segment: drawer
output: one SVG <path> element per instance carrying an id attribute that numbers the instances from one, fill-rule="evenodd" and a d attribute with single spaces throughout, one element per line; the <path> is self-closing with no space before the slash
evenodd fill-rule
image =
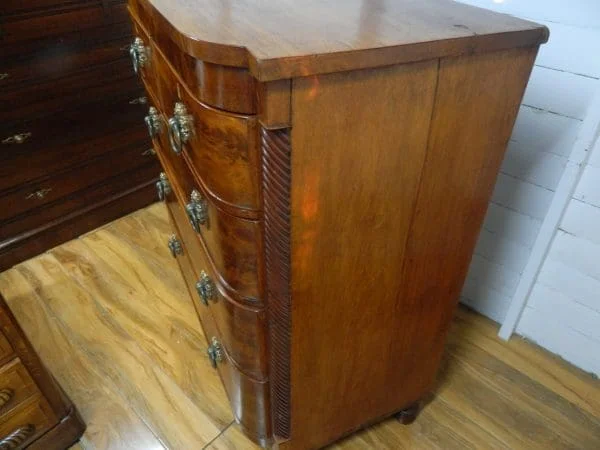
<path id="1" fill-rule="evenodd" d="M 126 5 L 120 1 L 107 1 L 79 2 L 49 11 L 40 10 L 33 12 L 26 12 L 8 15 L 2 14 L 2 33 L 0 37 L 0 48 L 26 41 L 61 35 L 65 33 L 78 32 L 109 24 L 127 21 L 127 14 Z"/>
<path id="2" fill-rule="evenodd" d="M 158 26 L 152 15 L 148 13 L 147 7 L 136 1 L 130 1 L 130 14 L 134 22 L 140 23 L 149 33 L 154 43 L 179 75 L 195 98 L 210 106 L 231 112 L 243 114 L 257 114 L 257 83 L 246 68 L 233 67 L 213 64 L 199 60 L 182 51 L 172 39 L 166 27 Z"/>
<path id="3" fill-rule="evenodd" d="M 128 50 L 124 49 L 132 42 L 130 36 L 113 38 L 108 42 L 101 41 L 93 42 L 87 45 L 77 41 L 62 41 L 56 40 L 51 47 L 39 49 L 23 57 L 17 56 L 10 58 L 6 58 L 0 66 L 0 98 L 7 90 L 18 89 L 18 85 L 26 83 L 37 83 L 48 80 L 55 80 L 79 72 L 89 70 L 95 66 L 100 66 L 128 58 Z"/>
<path id="4" fill-rule="evenodd" d="M 228 396 L 236 421 L 242 426 L 249 437 L 262 444 L 267 440 L 271 433 L 269 390 L 269 383 L 255 381 L 241 373 L 232 362 L 225 344 L 221 344 L 220 361 L 216 365 Z M 195 301 L 194 303 L 197 309 L 206 339 L 212 344 L 215 338 L 220 344 L 221 339 L 216 325 L 209 311 Z M 196 276 L 186 255 L 182 255 L 177 258 L 191 296 L 195 293 Z"/>
<path id="5" fill-rule="evenodd" d="M 99 158 L 88 159 L 85 164 L 45 177 L 11 190 L 0 197 L 0 224 L 10 219 L 52 203 L 94 185 L 100 184 L 106 180 L 137 168 L 146 164 L 154 157 L 146 149 L 138 147 L 131 147 L 123 151 L 112 152 Z"/>
<path id="6" fill-rule="evenodd" d="M 8 90 L 3 90 L 0 94 L 0 124 L 17 124 L 24 118 L 49 115 L 63 110 L 67 108 L 72 109 L 78 106 L 96 102 L 116 96 L 125 91 L 130 91 L 139 86 L 139 82 L 133 74 L 130 61 L 124 57 L 116 61 L 79 73 L 74 74 L 55 80 L 48 80 L 33 84 L 27 84 Z"/>
<path id="7" fill-rule="evenodd" d="M 143 151 L 151 146 L 146 129 L 141 122 L 147 105 L 130 104 L 131 100 L 137 103 L 142 89 L 135 89 L 121 93 L 121 98 L 112 99 L 108 102 L 98 102 L 49 116 L 15 124 L 0 124 L 0 192 L 60 171 L 116 150 L 122 151 L 133 146 Z"/>
<path id="8" fill-rule="evenodd" d="M 244 219 L 230 215 L 216 208 L 199 185 L 195 184 L 189 173 L 175 174 L 168 161 L 159 155 L 164 154 L 164 149 L 159 148 L 158 154 L 168 176 L 169 181 L 182 207 L 194 204 L 199 205 L 204 211 L 206 219 L 202 224 L 198 224 L 197 236 L 202 240 L 210 257 L 214 264 L 223 284 L 249 303 L 256 304 L 260 302 L 260 296 L 258 282 L 259 263 L 258 252 L 260 240 L 260 225 L 258 221 Z M 193 202 L 193 190 L 199 195 L 199 202 Z M 187 185 L 193 186 L 191 190 L 182 189 Z M 191 221 L 187 226 L 192 228 Z"/>
<path id="9" fill-rule="evenodd" d="M 87 221 L 86 217 L 99 209 L 108 216 L 111 208 L 115 210 L 119 208 L 108 203 L 118 197 L 122 197 L 133 189 L 138 188 L 154 179 L 158 169 L 158 162 L 150 160 L 145 165 L 105 180 L 101 183 L 79 191 L 75 194 L 35 209 L 35 214 L 24 214 L 0 226 L 0 270 L 7 267 L 3 254 L 8 252 L 16 246 L 31 239 L 41 239 L 35 237 L 41 233 L 46 233 L 64 224 L 82 229 L 80 224 Z M 65 235 L 71 236 L 68 240 L 78 235 L 65 228 L 61 232 Z M 47 242 L 42 239 L 35 246 L 43 251 Z M 88 222 L 98 225 L 98 217 L 94 216 Z M 56 241 L 55 236 L 43 238 L 49 241 Z M 86 228 L 87 232 L 93 228 Z M 135 199 L 130 201 L 135 204 Z M 84 218 L 79 220 L 80 215 Z M 145 202 L 143 206 L 149 203 Z"/>
<path id="10" fill-rule="evenodd" d="M 231 114 L 216 110 L 196 101 L 182 86 L 159 51 L 153 51 L 153 57 L 156 73 L 156 86 L 149 89 L 150 93 L 155 93 L 159 109 L 169 118 L 175 117 L 175 104 L 183 104 L 187 111 L 180 120 L 188 121 L 190 134 L 189 139 L 181 148 L 174 148 L 170 142 L 179 142 L 177 134 L 170 125 L 164 132 L 168 133 L 166 150 L 181 154 L 185 153 L 189 158 L 193 169 L 203 184 L 204 188 L 222 208 L 235 215 L 245 210 L 256 211 L 260 210 L 259 189 L 259 164 L 258 125 L 256 117 Z"/>
<path id="11" fill-rule="evenodd" d="M 90 47 L 99 45 L 113 39 L 126 39 L 128 45 L 131 41 L 132 29 L 130 21 L 126 21 L 121 23 L 110 23 L 84 30 L 74 30 L 57 36 L 53 35 L 43 35 L 38 39 L 19 42 L 3 45 L 0 38 L 0 61 L 5 62 L 14 59 L 21 59 L 29 57 L 35 53 L 43 53 L 52 54 L 55 50 L 57 46 L 73 48 L 80 47 Z M 123 48 L 123 55 L 128 55 L 128 48 Z M 5 70 L 0 69 L 0 72 L 5 72 Z M 4 64 L 0 64 L 0 67 L 4 67 Z"/>
<path id="12" fill-rule="evenodd" d="M 0 368 L 0 418 L 14 407 L 20 404 L 26 399 L 39 392 L 39 390 L 24 366 L 18 358 L 16 358 Z"/>
<path id="13" fill-rule="evenodd" d="M 167 203 L 173 225 L 183 250 L 183 255 L 190 260 L 193 268 L 195 283 L 201 282 L 204 287 L 204 292 L 213 292 L 208 298 L 202 298 L 200 292 L 196 289 L 192 294 L 198 309 L 210 310 L 231 357 L 243 373 L 256 380 L 265 380 L 267 376 L 266 314 L 264 310 L 259 308 L 253 308 L 235 301 L 223 287 L 214 271 L 213 265 L 207 257 L 201 243 L 187 222 L 187 216 L 171 193 L 171 199 Z"/>
<path id="14" fill-rule="evenodd" d="M 0 418 L 0 448 L 15 449 L 24 447 L 38 436 L 42 434 L 58 422 L 56 417 L 47 401 L 39 395 L 35 395 Z"/>

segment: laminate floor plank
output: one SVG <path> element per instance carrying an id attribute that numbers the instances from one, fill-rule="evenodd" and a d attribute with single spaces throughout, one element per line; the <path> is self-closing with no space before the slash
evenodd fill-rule
<path id="1" fill-rule="evenodd" d="M 115 382 L 134 410 L 168 448 L 193 448 L 209 442 L 220 433 L 220 428 L 212 419 L 201 412 L 181 390 L 174 380 L 164 373 L 141 348 L 139 343 L 121 327 L 113 315 L 101 306 L 89 289 L 93 284 L 85 289 L 74 280 L 59 258 L 64 258 L 67 246 L 59 247 L 33 260 L 28 265 L 28 275 L 40 285 L 40 295 L 50 311 L 62 324 L 68 339 L 78 343 L 86 352 L 87 356 L 98 369 L 103 371 L 104 375 Z M 174 422 L 165 422 L 163 417 L 178 417 Z M 81 261 L 83 268 L 87 263 Z"/>
<path id="2" fill-rule="evenodd" d="M 60 321 L 51 313 L 38 293 L 44 289 L 40 284 L 33 282 L 36 278 L 31 274 L 24 275 L 28 270 L 28 266 L 22 266 L 18 270 L 12 269 L 0 275 L 0 291 L 8 293 L 7 301 L 18 322 L 26 332 L 35 350 L 77 407 L 88 428 L 77 446 L 86 450 L 103 449 L 137 450 L 141 449 L 160 450 L 164 448 L 162 444 L 129 405 L 127 399 L 122 396 L 120 390 L 111 379 L 105 377 L 94 361 L 86 356 L 87 351 L 79 346 L 67 336 Z"/>
<path id="3" fill-rule="evenodd" d="M 248 440 L 233 421 L 228 402 L 217 376 L 206 360 L 205 340 L 183 280 L 165 244 L 171 231 L 165 206 L 158 203 L 54 249 L 0 275 L 0 289 L 37 350 L 81 411 L 88 426 L 80 445 L 85 449 L 169 449 L 256 450 L 260 447 Z M 414 424 L 405 427 L 392 418 L 359 431 L 329 447 L 343 450 L 376 449 L 443 449 L 600 449 L 600 381 L 519 337 L 507 343 L 497 338 L 498 325 L 461 306 L 452 325 L 447 348 L 434 395 Z"/>

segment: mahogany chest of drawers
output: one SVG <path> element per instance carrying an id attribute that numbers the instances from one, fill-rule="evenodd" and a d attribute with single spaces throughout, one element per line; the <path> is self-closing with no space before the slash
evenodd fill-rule
<path id="1" fill-rule="evenodd" d="M 277 2 L 245 0 L 130 0 L 129 7 L 136 35 L 131 54 L 151 101 L 146 122 L 163 169 L 157 190 L 170 212 L 174 233 L 168 244 L 180 264 L 207 338 L 207 355 L 221 376 L 236 418 L 248 436 L 263 445 L 289 449 L 318 448 L 370 423 L 394 414 L 405 423 L 415 418 L 420 400 L 432 389 L 448 329 L 517 112 L 539 45 L 549 38 L 543 26 L 445 0 L 393 0 Z"/>
<path id="2" fill-rule="evenodd" d="M 148 204 L 153 200 L 158 163 L 149 150 L 151 145 L 141 120 L 147 107 L 142 86 L 132 70 L 128 54 L 132 31 L 124 0 L 1 0 L 0 5 L 0 271 L 47 249 Z"/>
<path id="3" fill-rule="evenodd" d="M 0 450 L 13 450 L 25 448 L 44 450 L 65 450 L 77 441 L 84 432 L 85 426 L 75 408 L 42 364 L 23 333 L 1 295 L 0 298 Z"/>

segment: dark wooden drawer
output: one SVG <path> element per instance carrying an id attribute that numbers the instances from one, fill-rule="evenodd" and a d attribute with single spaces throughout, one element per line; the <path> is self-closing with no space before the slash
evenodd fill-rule
<path id="1" fill-rule="evenodd" d="M 100 184 L 106 180 L 125 172 L 131 171 L 148 163 L 154 156 L 142 147 L 135 146 L 121 151 L 115 151 L 97 158 L 89 159 L 82 165 L 39 179 L 33 183 L 29 183 L 4 194 L 0 198 L 0 224 L 6 221 L 14 220 L 22 215 L 67 197 L 88 187 Z"/>
<path id="2" fill-rule="evenodd" d="M 17 124 L 25 118 L 48 115 L 85 104 L 96 102 L 100 99 L 110 98 L 123 92 L 132 90 L 140 84 L 133 74 L 130 61 L 124 57 L 108 64 L 55 80 L 49 80 L 33 84 L 29 84 L 4 91 L 0 94 L 0 120 L 3 129 L 8 124 Z M 93 114 L 93 110 L 89 109 L 85 114 Z"/>
<path id="3" fill-rule="evenodd" d="M 202 283 L 213 291 L 213 295 L 203 299 L 197 291 L 191 292 L 194 299 L 198 304 L 198 308 L 210 310 L 232 359 L 242 372 L 254 379 L 263 380 L 267 378 L 266 321 L 265 311 L 261 308 L 253 307 L 235 301 L 223 286 L 200 241 L 187 222 L 187 216 L 172 194 L 167 203 L 172 223 L 182 247 L 183 253 L 191 262 L 196 278 L 196 282 Z"/>
<path id="4" fill-rule="evenodd" d="M 194 304 L 198 313 L 208 345 L 213 344 L 215 339 L 221 344 L 221 361 L 217 362 L 217 367 L 231 404 L 232 410 L 236 418 L 248 435 L 259 442 L 263 442 L 271 436 L 271 428 L 269 398 L 269 383 L 254 381 L 240 372 L 230 358 L 227 346 L 223 343 L 217 326 L 209 310 L 202 305 L 195 299 Z M 191 296 L 195 294 L 195 286 L 197 277 L 187 256 L 182 255 L 177 258 L 185 281 Z"/>
<path id="5" fill-rule="evenodd" d="M 16 358 L 3 366 L 0 370 L 0 422 L 5 414 L 13 408 L 20 404 L 26 399 L 39 392 L 39 390 L 20 359 Z"/>
<path id="6" fill-rule="evenodd" d="M 5 360 L 14 353 L 14 351 L 10 343 L 6 337 L 1 331 L 0 334 L 0 361 L 4 361 Z"/>
<path id="7" fill-rule="evenodd" d="M 98 41 L 87 44 L 76 41 L 56 41 L 53 46 L 41 49 L 25 56 L 11 59 L 0 65 L 0 97 L 10 90 L 19 89 L 19 85 L 26 83 L 32 84 L 66 77 L 82 71 L 88 71 L 94 67 L 112 63 L 129 57 L 127 47 L 132 39 L 128 36 L 123 36 L 106 42 Z"/>
<path id="8" fill-rule="evenodd" d="M 2 14 L 0 25 L 2 32 L 0 36 L 0 47 L 9 46 L 25 41 L 59 35 L 72 32 L 78 32 L 113 23 L 125 22 L 128 18 L 125 4 L 119 1 L 76 2 L 50 11 L 44 10 L 24 12 L 17 14 Z"/>
<path id="9" fill-rule="evenodd" d="M 82 163 L 114 150 L 121 150 L 134 147 L 144 150 L 151 145 L 145 128 L 141 124 L 146 105 L 130 104 L 130 101 L 138 99 L 141 92 L 137 89 L 124 93 L 124 98 L 108 103 L 95 103 L 91 106 L 80 109 L 73 109 L 50 117 L 23 122 L 17 126 L 0 126 L 0 140 L 5 142 L 0 144 L 0 192 L 17 187 L 25 183 L 40 179 L 51 174 Z M 30 135 L 22 144 L 10 142 L 10 138 L 20 134 Z"/>
<path id="10" fill-rule="evenodd" d="M 57 418 L 47 401 L 39 395 L 35 395 L 0 418 L 0 449 L 3 444 L 9 448 L 22 448 L 38 436 L 42 434 L 58 422 Z M 8 446 L 7 441 L 15 446 Z"/>

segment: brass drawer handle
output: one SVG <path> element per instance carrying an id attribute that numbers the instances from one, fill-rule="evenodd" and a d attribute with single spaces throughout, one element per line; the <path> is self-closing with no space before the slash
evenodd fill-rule
<path id="1" fill-rule="evenodd" d="M 2 81 L 10 77 L 9 73 L 0 73 L 0 81 Z"/>
<path id="2" fill-rule="evenodd" d="M 0 440 L 0 450 L 15 450 L 20 447 L 25 442 L 34 434 L 36 429 L 34 424 L 28 424 L 18 428 Z"/>
<path id="3" fill-rule="evenodd" d="M 37 200 L 41 200 L 45 198 L 47 194 L 51 192 L 53 188 L 44 188 L 35 191 L 27 195 L 25 199 L 30 200 L 34 199 Z"/>
<path id="4" fill-rule="evenodd" d="M 194 189 L 190 195 L 190 202 L 186 205 L 185 209 L 188 216 L 189 221 L 193 228 L 196 233 L 200 233 L 200 225 L 208 225 L 208 209 L 206 201 L 198 191 Z"/>
<path id="5" fill-rule="evenodd" d="M 147 97 L 139 97 L 129 101 L 129 104 L 132 105 L 147 104 L 148 102 L 148 101 Z"/>
<path id="6" fill-rule="evenodd" d="M 223 349 L 220 343 L 216 337 L 212 337 L 211 342 L 207 350 L 207 353 L 210 361 L 213 368 L 216 368 L 218 363 L 223 361 L 224 354 Z"/>
<path id="7" fill-rule="evenodd" d="M 214 283 L 205 271 L 201 272 L 200 280 L 196 284 L 196 289 L 202 303 L 206 306 L 208 306 L 210 300 L 214 300 L 216 297 L 216 287 Z"/>
<path id="8" fill-rule="evenodd" d="M 162 129 L 162 122 L 161 117 L 158 111 L 155 107 L 150 107 L 148 114 L 144 119 L 148 130 L 149 135 L 152 139 L 159 135 Z"/>
<path id="9" fill-rule="evenodd" d="M 168 242 L 168 247 L 171 253 L 174 258 L 178 255 L 182 255 L 184 252 L 183 253 L 183 248 L 181 243 L 175 234 L 172 234 L 169 239 Z"/>
<path id="10" fill-rule="evenodd" d="M 30 137 L 31 139 L 32 133 L 30 132 L 26 132 L 24 133 L 16 134 L 16 135 L 8 137 L 2 140 L 2 144 L 22 144 L 26 142 Z"/>
<path id="11" fill-rule="evenodd" d="M 159 180 L 156 184 L 157 193 L 160 201 L 164 201 L 167 195 L 171 194 L 171 187 L 167 177 L 165 173 L 161 172 L 159 176 Z"/>
<path id="12" fill-rule="evenodd" d="M 156 151 L 152 148 L 149 148 L 141 153 L 142 156 L 154 156 L 156 155 Z"/>
<path id="13" fill-rule="evenodd" d="M 12 399 L 14 395 L 14 391 L 12 389 L 8 388 L 4 388 L 0 390 L 0 409 L 2 408 L 9 403 Z"/>
<path id="14" fill-rule="evenodd" d="M 129 51 L 133 66 L 134 71 L 137 75 L 140 70 L 146 66 L 149 61 L 149 52 L 142 39 L 138 37 L 136 37 L 133 42 L 130 46 Z"/>
<path id="15" fill-rule="evenodd" d="M 176 154 L 180 154 L 183 149 L 183 144 L 188 142 L 191 138 L 193 134 L 193 116 L 189 115 L 186 106 L 180 102 L 176 102 L 174 109 L 174 113 L 173 117 L 169 119 L 169 139 L 171 148 Z"/>

